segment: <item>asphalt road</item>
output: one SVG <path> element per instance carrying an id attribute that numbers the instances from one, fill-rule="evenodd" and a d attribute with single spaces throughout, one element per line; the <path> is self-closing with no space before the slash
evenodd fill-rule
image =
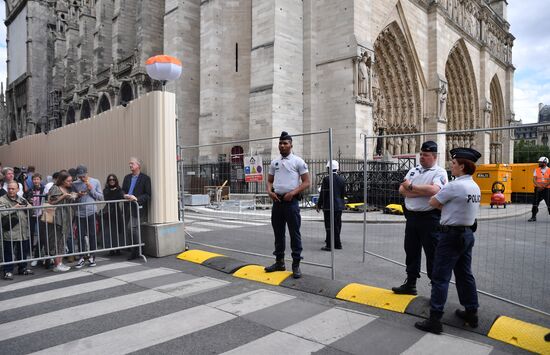
<path id="1" fill-rule="evenodd" d="M 474 247 L 473 264 L 474 272 L 479 289 L 550 313 L 550 297 L 546 297 L 550 291 L 550 218 L 544 211 L 539 214 L 537 223 L 527 223 L 528 216 L 521 216 L 482 222 L 476 234 L 476 243 Z M 188 231 L 192 237 L 187 239 L 191 242 L 197 242 L 271 256 L 273 249 L 273 234 L 268 217 L 249 219 L 221 219 L 188 212 L 186 223 Z M 403 267 L 377 257 L 366 254 L 365 264 L 362 261 L 363 225 L 359 223 L 344 223 L 342 234 L 343 250 L 335 250 L 335 269 L 336 279 L 351 282 L 360 282 L 386 288 L 399 285 L 406 276 Z M 403 240 L 404 224 L 400 223 L 390 224 L 368 224 L 366 250 L 398 262 L 404 262 Z M 330 265 L 331 261 L 330 253 L 319 249 L 324 245 L 325 233 L 323 224 L 314 221 L 302 221 L 303 254 L 305 262 Z M 222 253 L 242 259 L 267 264 L 272 263 L 272 258 L 262 258 L 225 251 Z M 489 307 L 504 307 L 507 311 L 522 315 L 525 310 L 498 302 L 494 304 L 492 298 L 484 298 Z M 329 269 L 321 267 L 304 265 L 308 273 L 330 278 L 331 274 Z M 418 285 L 422 294 L 429 295 L 429 281 L 424 276 Z M 450 299 L 457 302 L 456 291 L 450 288 Z M 541 316 L 547 323 L 549 317 Z M 539 315 L 533 313 L 534 318 L 538 319 Z"/>
<path id="2" fill-rule="evenodd" d="M 451 327 L 445 327 L 445 334 L 437 336 L 419 331 L 412 326 L 419 319 L 409 315 L 391 312 L 285 288 L 266 285 L 237 278 L 202 266 L 179 260 L 173 256 L 151 260 L 146 264 L 126 262 L 123 257 L 99 260 L 97 267 L 57 274 L 37 268 L 34 276 L 17 276 L 13 282 L 0 282 L 0 354 L 52 353 L 115 354 L 135 353 L 140 354 L 332 354 L 336 355 L 373 353 L 394 354 L 480 354 L 527 353 L 520 349 L 474 333 Z"/>

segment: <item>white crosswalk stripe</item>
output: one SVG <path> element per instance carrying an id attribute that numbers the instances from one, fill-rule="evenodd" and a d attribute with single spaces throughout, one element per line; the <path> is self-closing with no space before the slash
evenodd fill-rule
<path id="1" fill-rule="evenodd" d="M 191 217 L 185 217 L 185 222 L 188 222 L 199 223 L 202 221 L 209 221 L 223 223 L 227 223 L 247 225 L 254 226 L 262 226 L 268 224 L 270 224 L 270 221 L 251 221 L 247 220 L 247 221 L 232 219 L 219 219 L 211 217 L 201 216 L 197 216 L 195 215 Z"/>
<path id="2" fill-rule="evenodd" d="M 83 285 L 75 285 L 57 289 L 36 293 L 29 295 L 0 301 L 0 311 L 8 310 L 41 303 L 54 300 L 105 289 L 123 285 L 129 282 L 141 280 L 157 276 L 166 275 L 177 272 L 176 270 L 162 269 L 151 269 L 127 274 L 108 279 L 90 282 Z"/>
<path id="3" fill-rule="evenodd" d="M 299 354 L 308 354 L 319 350 L 325 346 L 330 344 L 352 333 L 376 319 L 376 317 L 353 311 L 338 308 L 334 308 L 295 324 L 284 329 L 244 345 L 226 353 L 227 354 L 270 354 L 285 353 L 289 352 Z"/>
<path id="4" fill-rule="evenodd" d="M 195 342 L 193 352 L 202 352 L 201 344 L 196 345 L 196 339 L 205 338 L 202 334 L 189 336 L 198 332 L 213 332 L 212 327 L 223 325 L 216 332 L 227 327 L 235 327 L 231 339 L 218 341 L 218 349 L 205 344 L 204 353 L 242 354 L 310 354 L 329 347 L 345 353 L 368 353 L 368 346 L 357 342 L 383 323 L 382 329 L 387 330 L 387 322 L 371 315 L 346 308 L 316 305 L 302 312 L 295 306 L 305 302 L 295 296 L 265 289 L 259 289 L 238 293 L 242 286 L 230 282 L 209 277 L 196 277 L 168 268 L 150 268 L 142 264 L 119 262 L 59 275 L 46 276 L 0 287 L 0 293 L 28 289 L 29 294 L 0 301 L 0 352 L 47 354 L 71 353 L 94 354 L 125 354 L 142 350 L 164 353 L 185 352 L 183 348 L 175 349 L 189 339 Z M 390 346 L 387 353 L 420 354 L 489 354 L 494 350 L 492 346 L 445 334 L 437 335 L 420 333 L 412 327 L 405 337 L 393 334 L 397 342 L 404 338 L 397 351 Z M 134 283 L 138 283 L 117 291 L 116 296 L 98 300 L 88 293 Z M 242 322 L 255 322 L 250 329 L 258 329 L 258 337 L 252 337 L 244 332 L 241 339 Z M 75 305 L 60 309 L 60 303 L 50 302 L 80 295 Z M 47 287 L 54 288 L 59 281 L 75 280 L 80 284 L 41 291 Z M 11 311 L 2 322 L 2 312 L 32 306 L 20 314 Z M 278 315 L 293 313 L 292 321 L 282 322 Z M 64 333 L 66 327 L 74 327 L 76 331 Z M 44 286 L 33 294 L 33 286 Z M 131 322 L 126 321 L 137 315 L 141 315 Z M 93 332 L 85 333 L 89 325 Z M 226 323 L 239 318 L 239 322 Z M 210 301 L 201 301 L 206 296 Z"/>
<path id="5" fill-rule="evenodd" d="M 481 355 L 488 354 L 494 349 L 490 346 L 445 334 L 438 335 L 427 333 L 418 341 L 401 354 L 405 355 L 424 354 L 428 355 L 433 354 L 459 355 L 466 354 L 479 354 Z"/>
<path id="6" fill-rule="evenodd" d="M 255 227 L 268 226 L 271 222 L 268 220 L 246 220 L 248 221 L 232 219 L 219 219 L 211 216 L 191 215 L 186 215 L 185 220 L 185 227 L 188 232 L 193 233 L 208 232 L 217 229 L 233 229 L 249 227 Z"/>
<path id="7" fill-rule="evenodd" d="M 100 266 L 93 268 L 84 269 L 79 271 L 74 271 L 62 274 L 58 274 L 50 276 L 34 279 L 18 282 L 13 284 L 3 285 L 0 289 L 0 293 L 8 292 L 36 286 L 45 285 L 50 283 L 71 280 L 83 277 L 89 276 L 95 273 L 139 265 L 139 264 L 127 262 L 122 262 L 120 263 L 114 263 Z"/>
<path id="8" fill-rule="evenodd" d="M 93 354 L 125 354 L 158 344 L 223 323 L 235 318 L 239 315 L 243 315 L 284 302 L 292 297 L 265 290 L 258 290 L 209 304 L 195 307 L 164 316 L 85 338 L 40 351 L 34 354 L 70 353 Z"/>
<path id="9" fill-rule="evenodd" d="M 68 308 L 48 313 L 11 322 L 0 324 L 0 341 L 9 339 L 39 331 L 53 327 L 69 324 L 77 321 L 141 306 L 173 297 L 180 297 L 187 296 L 230 284 L 224 281 L 204 277 L 181 282 L 165 285 L 149 290 L 90 303 Z"/>

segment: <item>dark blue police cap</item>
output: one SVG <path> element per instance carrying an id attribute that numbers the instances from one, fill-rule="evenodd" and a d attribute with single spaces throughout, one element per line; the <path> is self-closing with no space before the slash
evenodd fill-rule
<path id="1" fill-rule="evenodd" d="M 292 137 L 285 131 L 282 131 L 280 136 L 280 140 L 287 140 L 292 141 Z"/>
<path id="2" fill-rule="evenodd" d="M 422 152 L 430 152 L 437 153 L 437 143 L 433 141 L 427 141 L 422 144 L 421 149 Z"/>
<path id="3" fill-rule="evenodd" d="M 455 148 L 450 150 L 450 154 L 453 159 L 457 158 L 461 158 L 469 160 L 475 163 L 481 157 L 481 153 L 471 148 Z"/>

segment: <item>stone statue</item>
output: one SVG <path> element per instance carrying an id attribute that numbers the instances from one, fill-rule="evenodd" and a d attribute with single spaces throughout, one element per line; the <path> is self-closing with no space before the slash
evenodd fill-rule
<path id="1" fill-rule="evenodd" d="M 401 155 L 402 153 L 402 139 L 401 137 L 397 137 L 396 139 L 395 137 L 395 148 L 394 155 Z"/>
<path id="2" fill-rule="evenodd" d="M 438 119 L 443 120 L 445 119 L 446 110 L 447 92 L 447 83 L 443 81 L 440 81 L 440 85 L 438 89 L 439 110 L 438 111 Z"/>
<path id="3" fill-rule="evenodd" d="M 406 136 L 406 137 L 403 138 L 403 142 L 402 147 L 403 145 L 402 153 L 404 154 L 411 153 L 410 149 L 409 151 L 410 138 Z"/>
<path id="4" fill-rule="evenodd" d="M 394 138 L 392 137 L 390 137 L 386 139 L 387 141 L 387 150 L 392 156 L 394 153 Z"/>
<path id="5" fill-rule="evenodd" d="M 366 51 L 362 56 L 358 64 L 358 96 L 371 100 L 371 70 L 372 60 Z"/>
<path id="6" fill-rule="evenodd" d="M 409 138 L 409 153 L 415 153 L 416 151 L 416 138 L 413 136 Z"/>

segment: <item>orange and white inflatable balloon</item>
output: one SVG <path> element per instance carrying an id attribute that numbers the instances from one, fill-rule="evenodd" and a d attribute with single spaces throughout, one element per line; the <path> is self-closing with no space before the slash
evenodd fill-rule
<path id="1" fill-rule="evenodd" d="M 166 55 L 158 55 L 150 58 L 146 61 L 146 68 L 148 75 L 152 78 L 156 80 L 162 81 L 175 80 L 179 78 L 181 74 L 182 70 L 182 65 L 181 61 L 174 57 Z"/>

